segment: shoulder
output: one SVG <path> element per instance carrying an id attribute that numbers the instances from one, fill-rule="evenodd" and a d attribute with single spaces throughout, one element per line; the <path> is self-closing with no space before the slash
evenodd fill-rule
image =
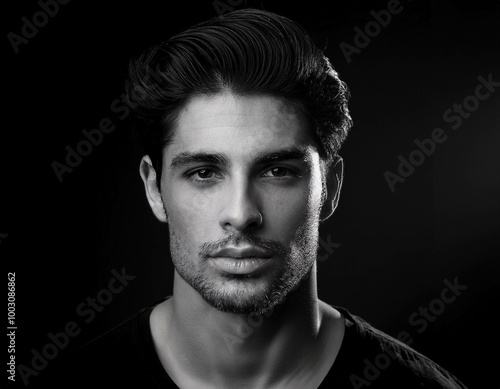
<path id="1" fill-rule="evenodd" d="M 354 388 L 368 387 L 372 388 L 385 387 L 394 387 L 388 385 L 403 385 L 408 388 L 462 389 L 466 388 L 459 380 L 439 365 L 401 341 L 375 328 L 359 317 L 340 307 L 335 307 L 344 317 L 346 321 L 346 333 L 339 358 L 349 365 L 348 369 L 349 373 L 345 377 Z"/>

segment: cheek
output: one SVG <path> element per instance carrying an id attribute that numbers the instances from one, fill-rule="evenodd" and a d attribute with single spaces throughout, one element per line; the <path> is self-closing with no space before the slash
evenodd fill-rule
<path id="1" fill-rule="evenodd" d="M 210 226 L 210 221 L 213 220 L 211 201 L 207 196 L 200 193 L 186 190 L 182 188 L 178 188 L 178 190 L 167 190 L 163 193 L 163 197 L 168 217 L 169 228 L 175 231 L 177 237 L 188 245 L 194 247 L 207 240 L 206 232 L 214 230 Z"/>
<path id="2" fill-rule="evenodd" d="M 312 191 L 310 186 L 306 186 L 302 188 L 286 189 L 267 196 L 265 203 L 264 217 L 267 221 L 269 228 L 275 231 L 281 231 L 280 235 L 285 238 L 284 234 L 290 238 L 303 226 L 310 223 L 319 217 L 319 207 L 321 195 L 321 191 L 316 190 Z"/>

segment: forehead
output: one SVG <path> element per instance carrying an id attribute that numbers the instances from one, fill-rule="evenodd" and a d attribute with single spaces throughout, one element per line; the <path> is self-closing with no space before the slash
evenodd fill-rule
<path id="1" fill-rule="evenodd" d="M 265 95 L 238 96 L 231 93 L 225 93 L 212 96 L 196 96 L 190 99 L 181 112 L 177 121 L 171 144 L 166 149 L 167 158 L 181 152 L 192 152 L 203 151 L 224 152 L 230 155 L 255 154 L 282 148 L 316 146 L 309 132 L 307 119 L 300 109 L 290 102 L 278 97 Z"/>

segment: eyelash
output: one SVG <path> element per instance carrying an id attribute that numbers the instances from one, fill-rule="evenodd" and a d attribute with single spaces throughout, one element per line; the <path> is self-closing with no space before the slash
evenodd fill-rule
<path id="1" fill-rule="evenodd" d="M 287 174 L 284 176 L 270 176 L 269 178 L 281 179 L 285 179 L 290 177 L 291 176 L 295 178 L 299 177 L 299 174 L 294 170 L 288 167 L 278 166 L 276 166 L 269 169 L 264 172 L 265 173 L 269 172 L 275 169 L 283 169 L 287 171 Z"/>
<path id="2" fill-rule="evenodd" d="M 261 177 L 268 178 L 279 179 L 283 180 L 284 179 L 290 179 L 290 175 L 294 178 L 300 177 L 298 173 L 294 170 L 288 167 L 278 166 L 270 168 L 265 171 L 261 175 Z M 212 168 L 208 167 L 204 167 L 185 173 L 185 177 L 199 183 L 205 183 L 210 181 L 213 177 L 202 179 L 194 177 L 198 173 L 205 170 L 206 171 L 214 173 L 212 174 L 217 174 L 216 170 Z M 264 173 L 265 174 L 275 169 L 284 169 L 288 172 L 286 175 L 281 177 L 279 176 L 270 176 L 264 177 Z"/>
<path id="3" fill-rule="evenodd" d="M 201 179 L 195 178 L 195 175 L 200 172 L 205 170 L 211 172 L 215 174 L 216 173 L 215 169 L 211 168 L 199 168 L 195 170 L 187 173 L 186 172 L 186 177 L 189 179 L 191 179 L 198 182 L 206 182 L 208 181 L 213 177 L 209 178 Z"/>

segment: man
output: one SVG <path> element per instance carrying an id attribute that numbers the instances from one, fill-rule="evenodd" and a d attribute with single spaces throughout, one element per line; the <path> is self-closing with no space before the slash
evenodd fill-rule
<path id="1" fill-rule="evenodd" d="M 435 363 L 341 308 L 332 307 L 318 299 L 316 287 L 316 263 L 319 223 L 331 216 L 338 204 L 344 165 L 337 153 L 352 124 L 347 106 L 348 90 L 328 61 L 300 26 L 285 18 L 268 12 L 246 9 L 200 24 L 145 52 L 140 58 L 131 62 L 127 93 L 129 106 L 133 109 L 146 153 L 139 167 L 148 201 L 156 218 L 169 226 L 171 255 L 175 268 L 173 294 L 139 314 L 83 348 L 69 376 L 68 388 L 80 384 L 98 386 L 156 388 L 358 388 L 464 388 L 463 384 Z"/>

